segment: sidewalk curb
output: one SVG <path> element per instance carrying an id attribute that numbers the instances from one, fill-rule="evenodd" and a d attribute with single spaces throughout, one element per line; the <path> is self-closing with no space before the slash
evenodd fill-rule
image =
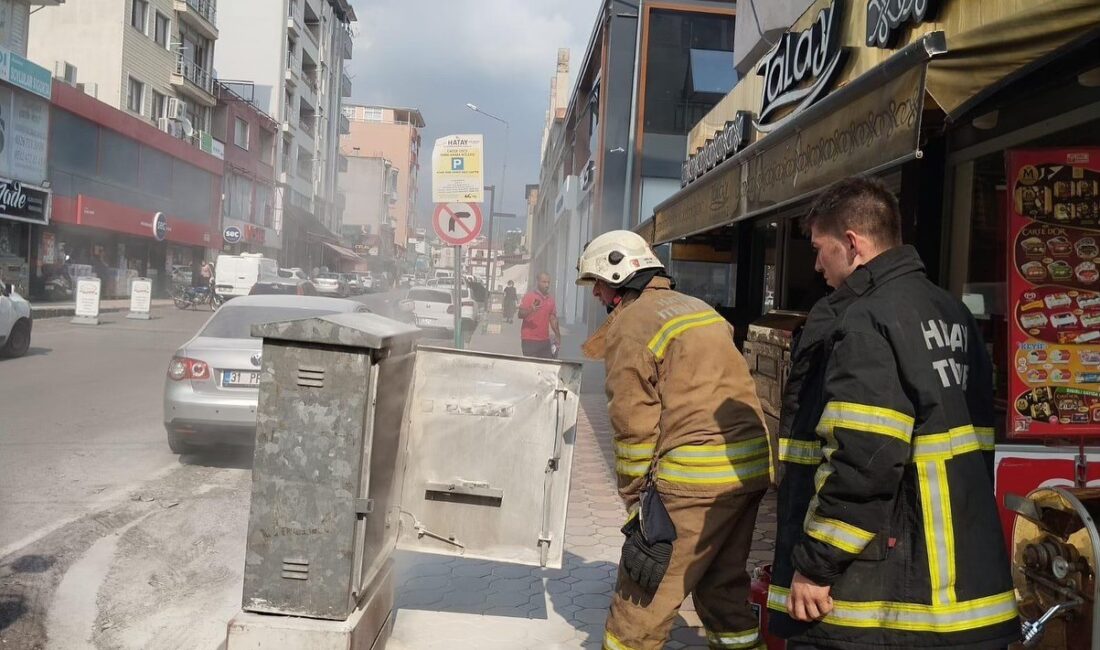
<path id="1" fill-rule="evenodd" d="M 35 307 L 32 303 L 31 310 L 31 316 L 33 321 L 56 318 L 71 317 L 75 316 L 76 309 L 75 305 L 47 305 Z M 100 305 L 99 314 L 126 312 L 130 309 L 129 305 L 105 306 Z M 172 300 L 166 300 L 160 301 L 154 300 L 151 306 L 151 310 L 173 305 Z"/>

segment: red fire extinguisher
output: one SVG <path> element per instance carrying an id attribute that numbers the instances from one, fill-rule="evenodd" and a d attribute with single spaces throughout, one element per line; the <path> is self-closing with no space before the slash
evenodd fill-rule
<path id="1" fill-rule="evenodd" d="M 768 611 L 767 607 L 768 591 L 771 581 L 771 565 L 754 568 L 750 591 L 750 602 L 757 615 L 761 637 L 764 641 L 768 650 L 785 650 L 787 644 L 783 639 L 770 635 L 767 628 L 768 618 Z"/>

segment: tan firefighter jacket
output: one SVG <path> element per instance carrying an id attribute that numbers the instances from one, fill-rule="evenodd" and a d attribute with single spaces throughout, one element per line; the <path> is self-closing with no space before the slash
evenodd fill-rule
<path id="1" fill-rule="evenodd" d="M 711 496 L 767 488 L 775 466 L 755 388 L 746 363 L 734 344 L 733 329 L 723 317 L 701 300 L 673 291 L 668 278 L 655 277 L 635 300 L 619 304 L 601 327 L 584 345 L 585 355 L 606 361 L 606 389 L 613 432 L 619 491 L 629 506 L 635 503 L 649 469 L 654 468 L 659 492 L 689 496 Z"/>

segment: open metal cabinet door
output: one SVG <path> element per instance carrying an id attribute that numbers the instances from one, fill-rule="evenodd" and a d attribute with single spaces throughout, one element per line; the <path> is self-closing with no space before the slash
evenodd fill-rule
<path id="1" fill-rule="evenodd" d="M 402 490 L 398 548 L 513 563 L 561 568 L 566 514 L 579 403 L 581 364 L 421 346 L 417 351 L 412 390 L 408 404 L 406 463 Z"/>

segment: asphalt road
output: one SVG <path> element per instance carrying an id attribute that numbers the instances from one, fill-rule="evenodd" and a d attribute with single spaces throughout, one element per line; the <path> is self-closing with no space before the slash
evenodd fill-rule
<path id="1" fill-rule="evenodd" d="M 0 642 L 4 647 L 37 648 L 48 648 L 215 648 L 225 637 L 225 624 L 239 608 L 249 499 L 251 451 L 213 449 L 198 455 L 178 457 L 168 450 L 162 423 L 162 391 L 166 367 L 173 351 L 200 329 L 210 312 L 155 309 L 153 321 L 133 321 L 120 314 L 104 314 L 100 326 L 71 325 L 65 317 L 35 322 L 30 353 L 21 359 L 0 360 Z M 356 297 L 381 316 L 401 316 L 396 304 L 402 291 Z"/>

